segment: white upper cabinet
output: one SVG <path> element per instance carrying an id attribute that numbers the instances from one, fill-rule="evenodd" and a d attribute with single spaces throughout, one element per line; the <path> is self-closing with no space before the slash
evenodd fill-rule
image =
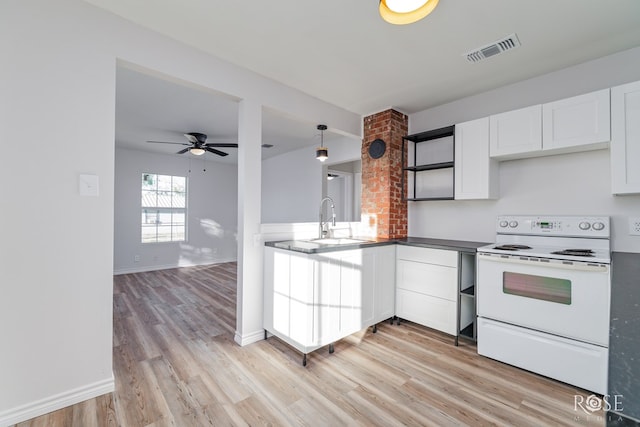
<path id="1" fill-rule="evenodd" d="M 610 91 L 606 89 L 582 95 L 490 116 L 490 156 L 501 159 L 513 159 L 583 151 L 607 148 L 611 136 Z"/>
<path id="2" fill-rule="evenodd" d="M 542 149 L 542 105 L 537 105 L 490 116 L 490 156 L 507 159 L 525 157 L 533 155 Z"/>
<path id="3" fill-rule="evenodd" d="M 580 151 L 591 149 L 605 148 L 610 139 L 610 93 L 609 89 L 598 91 L 553 102 L 544 104 L 542 108 L 543 138 L 543 150 L 553 150 L 557 153 L 575 151 L 572 147 L 580 147 Z"/>
<path id="4" fill-rule="evenodd" d="M 455 199 L 461 200 L 468 199 L 493 199 L 498 197 L 498 161 L 489 157 L 489 118 L 485 117 L 477 120 L 456 124 L 455 129 Z"/>
<path id="5" fill-rule="evenodd" d="M 612 181 L 612 193 L 617 194 L 633 194 L 640 193 L 640 81 L 611 88 L 611 130 L 612 134 L 610 150 Z"/>

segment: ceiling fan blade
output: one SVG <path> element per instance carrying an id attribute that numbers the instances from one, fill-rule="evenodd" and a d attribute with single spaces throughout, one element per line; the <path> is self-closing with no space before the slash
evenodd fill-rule
<path id="1" fill-rule="evenodd" d="M 195 143 L 199 142 L 195 135 L 187 133 L 184 134 L 184 135 L 190 142 L 195 144 Z"/>
<path id="2" fill-rule="evenodd" d="M 210 147 L 216 147 L 237 148 L 239 144 L 235 143 L 218 143 L 208 142 L 210 143 L 205 143 L 205 146 Z"/>
<path id="3" fill-rule="evenodd" d="M 229 154 L 212 148 L 208 146 L 205 146 L 204 149 L 209 152 L 216 154 L 220 156 L 226 156 Z"/>
<path id="4" fill-rule="evenodd" d="M 159 141 L 145 141 L 148 143 L 158 143 L 167 144 L 184 145 L 190 145 L 192 144 L 182 143 L 173 142 Z"/>
<path id="5" fill-rule="evenodd" d="M 183 154 L 190 150 L 191 147 L 186 147 L 188 148 L 185 148 L 177 152 L 176 154 Z"/>

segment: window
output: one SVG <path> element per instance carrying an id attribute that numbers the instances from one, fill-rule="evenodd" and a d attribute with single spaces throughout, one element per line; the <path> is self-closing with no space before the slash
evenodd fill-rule
<path id="1" fill-rule="evenodd" d="M 186 228 L 185 224 L 186 214 L 186 177 L 142 173 L 141 196 L 141 243 L 169 242 L 186 241 Z"/>
<path id="2" fill-rule="evenodd" d="M 503 292 L 509 294 L 569 305 L 571 305 L 571 289 L 572 285 L 570 280 L 557 278 L 538 276 L 504 271 L 503 274 Z"/>

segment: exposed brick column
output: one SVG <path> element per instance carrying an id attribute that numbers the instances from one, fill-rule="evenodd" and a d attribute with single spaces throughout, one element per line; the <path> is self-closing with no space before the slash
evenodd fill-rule
<path id="1" fill-rule="evenodd" d="M 408 133 L 408 120 L 407 116 L 394 110 L 390 109 L 364 118 L 364 137 L 362 147 L 362 218 L 371 228 L 376 230 L 377 237 L 390 238 L 400 238 L 407 237 L 408 230 L 407 209 L 407 202 L 403 201 L 402 176 L 402 155 L 402 137 Z M 386 142 L 386 150 L 383 156 L 377 159 L 371 158 L 368 151 L 372 142 L 379 138 Z"/>

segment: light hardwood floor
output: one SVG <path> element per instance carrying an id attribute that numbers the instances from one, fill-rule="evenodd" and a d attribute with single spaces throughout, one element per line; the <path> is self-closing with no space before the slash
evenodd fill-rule
<path id="1" fill-rule="evenodd" d="M 236 290 L 236 264 L 228 264 L 114 276 L 114 358 L 116 392 L 22 423 L 18 427 L 165 426 L 233 426 L 238 425 L 305 426 L 458 426 L 524 426 L 605 425 L 602 411 L 590 413 L 574 406 L 574 396 L 588 397 L 590 393 L 477 355 L 474 343 L 462 341 L 459 347 L 453 346 L 450 337 L 408 322 L 399 325 L 381 324 L 375 334 L 369 329 L 353 335 L 335 344 L 335 353 L 329 354 L 326 347 L 309 355 L 307 368 L 301 366 L 301 355 L 275 337 L 242 348 L 234 342 Z"/>

